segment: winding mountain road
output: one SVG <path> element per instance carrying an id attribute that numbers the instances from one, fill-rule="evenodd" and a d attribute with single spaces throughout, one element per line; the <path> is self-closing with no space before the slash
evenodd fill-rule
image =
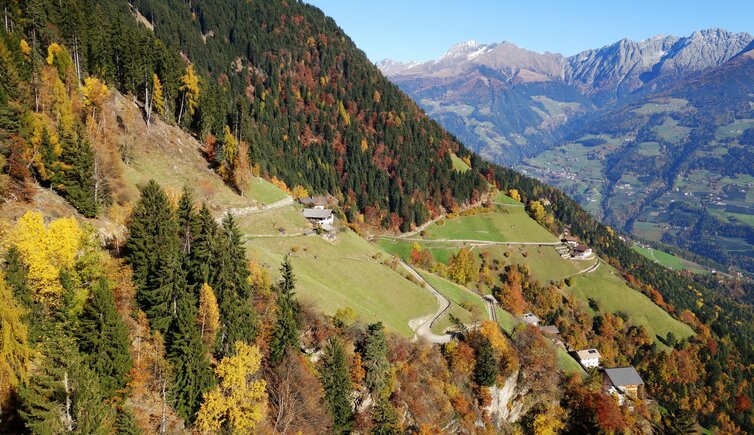
<path id="1" fill-rule="evenodd" d="M 415 339 L 419 337 L 433 344 L 441 344 L 450 342 L 452 337 L 449 334 L 441 335 L 434 334 L 431 330 L 432 325 L 450 306 L 450 301 L 446 298 L 426 281 L 419 273 L 406 263 L 401 260 L 400 264 L 405 269 L 419 282 L 423 284 L 428 291 L 434 295 L 438 303 L 438 309 L 434 314 L 409 321 L 409 325 L 415 334 Z"/>

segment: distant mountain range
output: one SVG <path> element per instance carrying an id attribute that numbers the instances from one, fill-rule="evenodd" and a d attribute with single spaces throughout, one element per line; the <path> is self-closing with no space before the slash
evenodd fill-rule
<path id="1" fill-rule="evenodd" d="M 506 42 L 483 45 L 474 41 L 458 44 L 437 60 L 422 63 L 378 62 L 382 71 L 463 142 L 491 160 L 511 166 L 563 188 L 604 221 L 651 239 L 671 243 L 754 272 L 754 157 L 753 153 L 754 119 L 754 36 L 711 28 L 683 37 L 661 35 L 638 42 L 625 39 L 612 44 L 568 57 L 552 53 L 536 53 Z"/>

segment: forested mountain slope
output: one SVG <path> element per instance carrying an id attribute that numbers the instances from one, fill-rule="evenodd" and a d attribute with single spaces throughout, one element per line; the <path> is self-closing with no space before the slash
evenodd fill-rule
<path id="1" fill-rule="evenodd" d="M 539 388 L 522 385 L 529 411 L 523 420 L 506 422 L 532 432 L 537 425 L 575 431 L 638 429 L 652 423 L 665 427 L 694 427 L 694 421 L 731 431 L 751 429 L 752 310 L 714 292 L 715 281 L 698 282 L 670 272 L 636 254 L 562 192 L 513 171 L 490 164 L 465 149 L 378 72 L 337 26 L 318 10 L 299 2 L 152 2 L 134 3 L 37 0 L 23 3 L 7 2 L 0 45 L 0 142 L 2 151 L 0 193 L 8 207 L 33 200 L 38 186 L 58 193 L 85 217 L 124 222 L 129 232 L 103 249 L 90 230 L 71 219 L 47 220 L 33 212 L 0 226 L 4 259 L 0 283 L 4 304 L 2 371 L 5 426 L 37 432 L 141 431 L 330 431 L 460 431 L 495 430 L 486 406 L 508 379 L 533 381 Z M 478 203 L 494 187 L 519 197 L 521 210 L 554 233 L 566 225 L 599 253 L 630 286 L 685 334 L 681 340 L 665 335 L 666 349 L 656 346 L 646 332 L 617 313 L 607 313 L 560 293 L 563 283 L 538 284 L 522 267 L 458 252 L 448 269 L 468 268 L 488 278 L 499 298 L 526 293 L 533 310 L 547 304 L 547 315 L 566 323 L 570 335 L 598 340 L 614 351 L 609 360 L 635 364 L 646 374 L 651 394 L 665 406 L 665 415 L 652 415 L 643 407 L 627 415 L 595 385 L 557 372 L 552 345 L 536 328 L 519 328 L 506 338 L 494 322 L 441 349 L 386 335 L 382 324 L 360 325 L 345 310 L 329 318 L 298 304 L 294 265 L 301 247 L 280 248 L 258 243 L 256 250 L 275 254 L 284 249 L 279 281 L 272 285 L 268 269 L 248 260 L 240 222 L 231 217 L 215 221 L 224 204 L 254 206 L 253 175 L 262 175 L 281 188 L 336 195 L 355 230 L 406 230 L 434 215 L 453 214 Z M 191 180 L 186 171 L 203 171 L 196 193 L 177 193 L 175 188 Z M 396 275 L 371 251 L 355 259 Z M 201 142 L 201 149 L 182 143 L 186 131 Z M 534 290 L 546 287 L 550 299 L 541 301 Z M 317 279 L 307 267 L 319 260 L 314 255 L 301 271 Z M 153 136 L 133 130 L 153 128 L 160 133 Z M 616 340 L 616 331 L 625 331 L 631 340 Z M 285 229 L 275 219 L 263 228 Z M 473 206 L 469 213 L 493 212 Z M 354 393 L 361 407 L 350 406 Z M 575 417 L 564 419 L 563 407 Z"/>

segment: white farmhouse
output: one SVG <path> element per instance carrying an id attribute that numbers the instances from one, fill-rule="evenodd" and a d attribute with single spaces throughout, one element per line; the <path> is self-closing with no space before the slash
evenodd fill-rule
<path id="1" fill-rule="evenodd" d="M 303 209 L 302 213 L 304 217 L 315 225 L 319 226 L 326 225 L 330 225 L 334 223 L 334 214 L 332 209 L 308 208 Z"/>
<path id="2" fill-rule="evenodd" d="M 576 352 L 579 363 L 586 369 L 597 367 L 599 366 L 601 356 L 597 349 L 586 349 L 584 350 L 580 350 Z"/>

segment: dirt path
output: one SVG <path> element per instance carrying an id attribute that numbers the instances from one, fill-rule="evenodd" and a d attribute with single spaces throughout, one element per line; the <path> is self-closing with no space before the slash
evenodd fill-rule
<path id="1" fill-rule="evenodd" d="M 437 300 L 439 306 L 437 311 L 433 314 L 409 321 L 409 325 L 415 333 L 415 339 L 421 338 L 431 343 L 436 344 L 448 343 L 451 339 L 451 335 L 436 335 L 431 330 L 432 325 L 450 306 L 450 301 L 446 298 L 426 281 L 423 277 L 410 266 L 404 262 L 400 261 L 401 266 L 409 272 L 416 279 L 423 284 L 428 291 L 434 295 Z"/>
<path id="2" fill-rule="evenodd" d="M 445 218 L 445 214 L 443 214 L 423 224 L 414 230 L 409 232 L 403 233 L 398 236 L 394 237 L 400 239 L 408 238 L 415 235 L 420 233 L 433 224 L 438 221 Z"/>
<path id="3" fill-rule="evenodd" d="M 428 239 L 411 237 L 395 236 L 380 236 L 380 238 L 399 240 L 414 241 L 425 243 L 464 243 L 472 245 L 484 246 L 501 245 L 527 245 L 550 246 L 557 246 L 562 245 L 562 242 L 511 242 L 491 241 L 468 239 Z"/>
<path id="4" fill-rule="evenodd" d="M 295 204 L 292 196 L 287 196 L 284 198 L 271 204 L 263 205 L 262 208 L 255 206 L 240 208 L 227 208 L 224 213 L 216 219 L 219 223 L 226 216 L 232 213 L 234 217 L 238 217 L 267 211 L 281 208 Z"/>

